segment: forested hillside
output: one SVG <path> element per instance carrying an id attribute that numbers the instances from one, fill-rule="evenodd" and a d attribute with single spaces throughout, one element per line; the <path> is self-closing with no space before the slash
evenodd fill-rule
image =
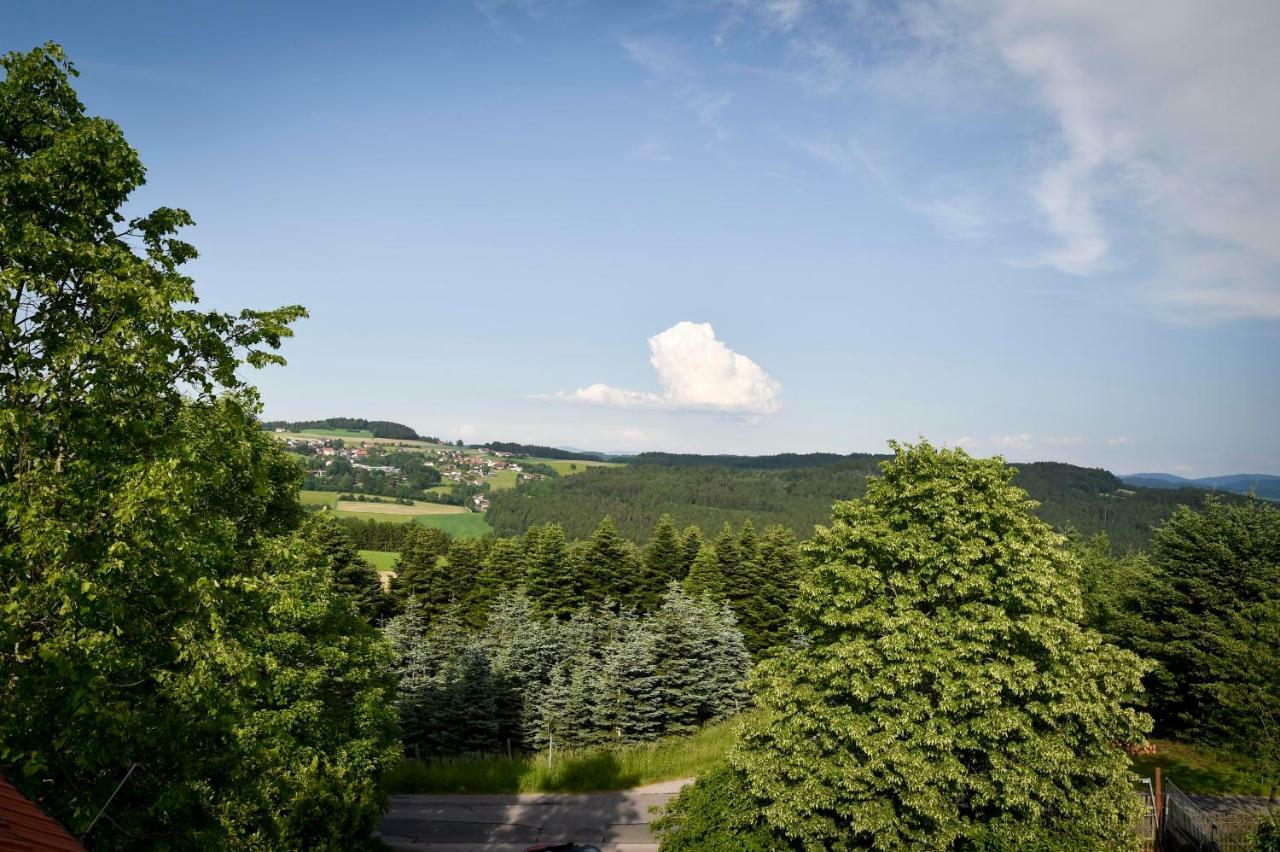
<path id="1" fill-rule="evenodd" d="M 414 429 L 406 425 L 392 421 L 370 420 L 360 418 L 334 417 L 317 420 L 305 421 L 267 421 L 262 424 L 265 429 L 281 428 L 294 432 L 316 429 L 332 429 L 361 432 L 366 431 L 371 433 L 372 437 L 403 440 L 418 440 L 422 439 Z"/>
<path id="2" fill-rule="evenodd" d="M 566 450 L 547 446 L 505 442 L 489 442 L 481 446 L 485 448 L 500 452 L 506 452 L 514 455 L 548 459 L 567 460 L 601 461 L 605 458 L 603 453 Z"/>
<path id="3" fill-rule="evenodd" d="M 575 477 L 537 483 L 494 495 L 487 518 L 499 536 L 520 535 L 532 525 L 559 522 L 571 538 L 587 537 L 604 515 L 612 515 L 623 535 L 640 541 L 664 513 L 671 514 L 679 525 L 715 529 L 726 522 L 737 524 L 749 519 L 758 526 L 781 524 L 807 539 L 815 526 L 826 522 L 833 502 L 862 496 L 867 476 L 877 475 L 884 456 L 861 454 L 846 456 L 792 454 L 766 457 L 692 456 L 646 453 L 628 467 L 587 471 Z M 1180 505 L 1200 505 L 1204 492 L 1195 489 L 1155 490 L 1127 487 L 1110 472 L 1051 462 L 1018 465 L 1014 481 L 1042 503 L 1036 513 L 1059 529 L 1073 529 L 1088 535 L 1104 531 L 1120 552 L 1146 548 L 1153 526 L 1169 516 Z"/>

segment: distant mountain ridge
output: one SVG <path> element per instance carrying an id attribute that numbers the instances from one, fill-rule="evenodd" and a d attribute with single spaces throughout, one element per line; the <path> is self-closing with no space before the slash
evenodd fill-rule
<path id="1" fill-rule="evenodd" d="M 1192 479 L 1166 473 L 1139 473 L 1120 476 L 1121 481 L 1129 485 L 1146 488 L 1161 489 L 1196 488 L 1213 491 L 1221 491 L 1246 495 L 1252 493 L 1261 498 L 1274 501 L 1280 501 L 1280 476 L 1265 474 L 1239 474 L 1204 477 Z"/>

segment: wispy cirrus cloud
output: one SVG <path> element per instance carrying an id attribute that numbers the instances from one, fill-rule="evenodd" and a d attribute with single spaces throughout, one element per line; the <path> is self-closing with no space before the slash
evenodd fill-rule
<path id="1" fill-rule="evenodd" d="M 698 411 L 758 415 L 779 411 L 781 386 L 750 358 L 734 351 L 717 338 L 711 324 L 683 321 L 649 339 L 650 361 L 657 373 L 661 392 L 622 389 L 603 383 L 597 383 L 569 392 L 560 391 L 550 398 L 566 401 L 626 408 L 643 408 L 672 411 Z"/>

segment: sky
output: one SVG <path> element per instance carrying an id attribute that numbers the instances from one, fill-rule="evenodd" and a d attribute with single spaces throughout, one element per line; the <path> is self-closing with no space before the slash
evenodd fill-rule
<path id="1" fill-rule="evenodd" d="M 310 312 L 283 351 L 290 364 L 252 373 L 271 420 L 349 416 L 396 420 L 445 439 L 521 441 L 600 450 L 750 453 L 883 451 L 888 440 L 919 438 L 1017 461 L 1055 459 L 1123 472 L 1280 473 L 1280 126 L 1274 87 L 1280 75 L 1280 4 L 1265 0 L 1220 4 L 1174 0 L 1118 4 L 1110 0 L 923 0 L 909 3 L 759 0 L 204 3 L 5 0 L 0 48 L 17 51 L 53 39 L 69 52 L 88 111 L 117 120 L 149 169 L 131 208 L 185 207 L 198 223 L 185 235 L 202 253 L 190 267 L 205 306 L 228 310 L 302 303 Z"/>

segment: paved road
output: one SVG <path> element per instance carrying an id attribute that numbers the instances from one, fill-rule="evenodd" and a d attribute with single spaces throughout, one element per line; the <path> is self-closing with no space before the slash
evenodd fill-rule
<path id="1" fill-rule="evenodd" d="M 678 780 L 617 793 L 502 795 L 401 795 L 391 797 L 391 806 L 381 822 L 381 838 L 395 850 L 430 852 L 519 852 L 536 843 L 576 841 L 595 844 L 608 852 L 656 852 L 657 846 L 649 829 L 651 807 L 662 807 L 688 780 Z"/>

